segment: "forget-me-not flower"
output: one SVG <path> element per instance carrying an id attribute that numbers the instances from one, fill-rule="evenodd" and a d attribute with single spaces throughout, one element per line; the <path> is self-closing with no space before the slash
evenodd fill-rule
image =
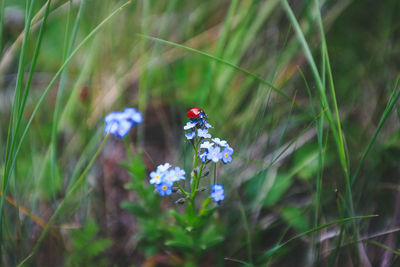
<path id="1" fill-rule="evenodd" d="M 177 182 L 179 180 L 185 180 L 185 171 L 182 169 L 178 167 L 175 167 L 174 170 Z"/>
<path id="2" fill-rule="evenodd" d="M 143 122 L 143 118 L 141 113 L 139 112 L 134 108 L 125 108 L 124 113 L 124 114 L 128 120 L 129 118 L 134 124 L 135 125 Z"/>
<path id="3" fill-rule="evenodd" d="M 211 186 L 211 195 L 210 193 L 211 198 L 213 198 L 215 202 L 219 202 L 223 200 L 224 200 L 225 197 L 224 193 L 224 189 L 222 185 L 219 184 L 215 184 Z"/>
<path id="4" fill-rule="evenodd" d="M 195 127 L 197 123 L 192 121 L 191 121 L 187 122 L 188 123 L 184 126 L 184 130 L 188 130 L 194 128 Z"/>
<path id="5" fill-rule="evenodd" d="M 163 178 L 163 182 L 171 186 L 172 186 L 175 181 L 178 181 L 178 179 L 176 175 L 174 170 L 168 170 L 170 171 L 166 172 L 164 177 Z"/>
<path id="6" fill-rule="evenodd" d="M 228 145 L 227 141 L 223 140 L 220 140 L 220 138 L 213 138 L 212 141 L 218 145 L 222 147 L 224 147 L 228 146 Z"/>
<path id="7" fill-rule="evenodd" d="M 160 195 L 161 196 L 170 195 L 172 194 L 172 190 L 171 186 L 165 183 L 161 183 L 161 184 L 156 185 L 156 189 L 157 189 Z"/>
<path id="8" fill-rule="evenodd" d="M 161 165 L 160 164 L 157 168 L 157 171 L 164 172 L 168 170 L 171 166 L 171 165 L 170 163 L 166 163 Z"/>
<path id="9" fill-rule="evenodd" d="M 195 132 L 191 132 L 186 134 L 185 135 L 188 140 L 189 140 L 193 139 L 196 135 Z"/>
<path id="10" fill-rule="evenodd" d="M 197 133 L 199 137 L 206 138 L 211 138 L 211 134 L 209 134 L 207 129 L 198 129 Z"/>
<path id="11" fill-rule="evenodd" d="M 150 184 L 154 184 L 155 188 L 160 194 L 162 196 L 167 195 L 171 195 L 172 193 L 172 185 L 180 180 L 185 180 L 185 172 L 182 168 L 176 167 L 172 169 L 170 168 L 172 167 L 170 163 L 165 163 L 159 165 L 156 170 L 150 173 Z"/>
<path id="12" fill-rule="evenodd" d="M 203 142 L 200 146 L 200 148 L 204 149 L 208 149 L 207 150 L 213 147 L 214 143 L 207 141 Z"/>
<path id="13" fill-rule="evenodd" d="M 142 114 L 133 108 L 127 108 L 122 112 L 113 112 L 104 117 L 105 123 L 106 123 L 104 131 L 106 132 L 122 138 L 125 137 L 131 128 L 131 127 L 143 122 Z"/>
<path id="14" fill-rule="evenodd" d="M 207 159 L 207 152 L 204 152 L 199 155 L 199 156 L 202 162 L 205 163 L 206 163 Z"/>
<path id="15" fill-rule="evenodd" d="M 215 163 L 217 163 L 221 158 L 221 152 L 220 154 L 221 150 L 220 147 L 213 147 L 209 149 L 207 155 L 207 159 L 213 161 Z"/>
<path id="16" fill-rule="evenodd" d="M 232 159 L 233 149 L 230 147 L 225 147 L 221 153 L 221 159 L 223 163 L 228 163 L 232 161 Z"/>
<path id="17" fill-rule="evenodd" d="M 162 171 L 158 170 L 156 171 L 154 171 L 150 173 L 150 178 L 151 176 L 150 183 L 151 184 L 160 184 L 162 181 L 162 177 L 163 179 L 164 173 Z"/>
<path id="18" fill-rule="evenodd" d="M 207 129 L 212 128 L 214 128 L 212 125 L 207 122 L 205 122 L 204 125 Z"/>

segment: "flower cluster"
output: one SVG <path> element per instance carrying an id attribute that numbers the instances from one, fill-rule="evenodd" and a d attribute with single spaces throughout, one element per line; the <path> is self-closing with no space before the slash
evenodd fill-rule
<path id="1" fill-rule="evenodd" d="M 210 161 L 216 163 L 221 160 L 224 164 L 229 163 L 232 161 L 232 155 L 234 151 L 233 150 L 224 139 L 222 141 L 218 138 L 214 138 L 210 140 L 213 142 L 205 141 L 200 144 L 200 149 L 202 149 L 200 152 L 199 156 L 203 163 L 207 163 L 205 162 Z"/>
<path id="2" fill-rule="evenodd" d="M 167 163 L 164 164 L 160 165 L 159 165 L 156 170 L 150 173 L 150 184 L 154 184 L 155 188 L 159 193 L 162 196 L 167 195 L 171 195 L 172 193 L 172 185 L 176 182 L 180 181 L 181 180 L 185 180 L 185 171 L 182 169 L 178 167 L 172 168 L 171 164 Z"/>
<path id="3" fill-rule="evenodd" d="M 189 130 L 189 132 L 185 135 L 188 140 L 191 140 L 195 138 L 197 133 L 197 137 L 204 138 L 211 138 L 211 134 L 208 133 L 208 129 L 214 127 L 210 124 L 209 124 L 205 118 L 191 118 L 189 122 L 184 126 L 184 130 Z"/>
<path id="4" fill-rule="evenodd" d="M 131 127 L 143 122 L 143 118 L 141 113 L 134 108 L 125 108 L 124 112 L 113 112 L 109 114 L 105 117 L 105 121 L 106 125 L 104 129 L 105 133 L 110 133 L 116 136 L 121 138 L 125 137 L 131 128 Z"/>
<path id="5" fill-rule="evenodd" d="M 225 199 L 224 190 L 223 186 L 219 184 L 215 184 L 211 186 L 211 195 L 210 193 L 211 198 L 213 198 L 215 202 L 219 202 L 224 200 Z"/>
<path id="6" fill-rule="evenodd" d="M 207 122 L 207 116 L 202 109 L 190 109 L 188 113 L 189 120 L 184 127 L 184 131 L 189 131 L 185 135 L 188 140 L 192 143 L 201 161 L 206 165 L 211 162 L 216 163 L 220 161 L 225 164 L 232 162 L 232 157 L 234 150 L 229 146 L 228 142 L 219 138 L 212 138 L 211 134 L 208 132 L 210 128 L 214 128 Z M 215 184 L 211 188 L 211 192 L 210 197 L 214 199 L 217 203 L 221 201 L 225 198 L 223 185 Z"/>
<path id="7" fill-rule="evenodd" d="M 210 161 L 216 163 L 221 160 L 224 164 L 232 162 L 232 155 L 234 151 L 225 140 L 221 140 L 220 138 L 210 138 L 212 137 L 208 130 L 209 128 L 213 128 L 206 120 L 205 118 L 192 119 L 184 126 L 184 130 L 191 130 L 187 133 L 185 135 L 188 140 L 194 140 L 196 136 L 199 138 L 201 143 L 200 146 L 199 156 L 203 163 Z M 195 134 L 197 129 L 197 135 Z M 209 138 L 211 140 L 205 140 Z"/>

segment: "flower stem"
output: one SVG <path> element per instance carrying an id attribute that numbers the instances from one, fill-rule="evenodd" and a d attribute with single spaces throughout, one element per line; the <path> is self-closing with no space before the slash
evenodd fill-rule
<path id="1" fill-rule="evenodd" d="M 182 187 L 178 182 L 175 182 L 175 184 L 180 190 L 185 197 L 189 197 L 189 195 Z"/>

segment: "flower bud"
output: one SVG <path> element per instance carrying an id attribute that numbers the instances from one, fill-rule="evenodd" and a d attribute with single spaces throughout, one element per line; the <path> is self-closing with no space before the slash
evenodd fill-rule
<path id="1" fill-rule="evenodd" d="M 180 205 L 185 203 L 186 199 L 185 198 L 181 198 L 179 199 L 174 203 L 179 204 L 180 204 Z"/>

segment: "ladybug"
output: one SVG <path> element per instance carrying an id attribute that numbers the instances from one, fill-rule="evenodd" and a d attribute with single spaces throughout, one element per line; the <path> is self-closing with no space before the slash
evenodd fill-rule
<path id="1" fill-rule="evenodd" d="M 206 114 L 202 109 L 198 108 L 193 108 L 188 111 L 187 116 L 188 118 L 195 119 L 199 118 L 201 119 L 205 118 L 206 120 L 207 116 Z"/>

